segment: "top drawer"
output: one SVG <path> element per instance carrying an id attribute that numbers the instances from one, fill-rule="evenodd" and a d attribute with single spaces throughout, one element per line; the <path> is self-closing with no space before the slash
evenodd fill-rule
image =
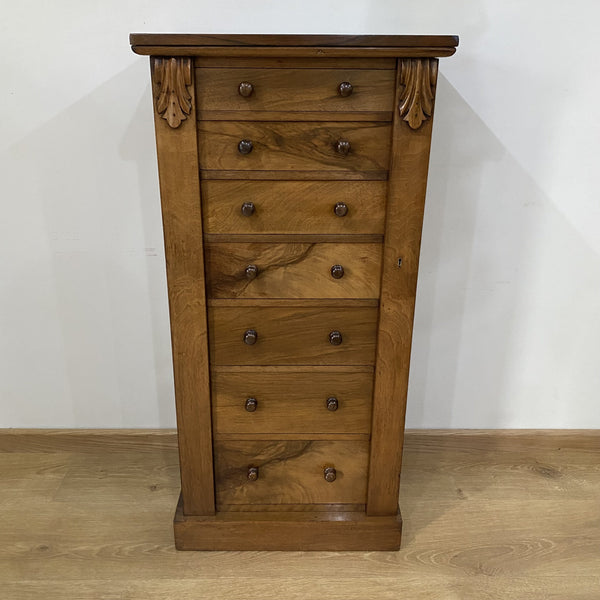
<path id="1" fill-rule="evenodd" d="M 288 112 L 301 113 L 294 118 L 316 119 L 314 113 L 365 113 L 366 118 L 380 120 L 391 120 L 393 110 L 395 71 L 390 69 L 371 69 L 229 68 L 197 68 L 196 73 L 196 93 L 199 118 L 234 118 L 227 112 L 236 111 L 235 119 L 244 118 L 242 112 L 249 119 L 260 119 L 260 113 L 269 112 L 283 113 Z"/>

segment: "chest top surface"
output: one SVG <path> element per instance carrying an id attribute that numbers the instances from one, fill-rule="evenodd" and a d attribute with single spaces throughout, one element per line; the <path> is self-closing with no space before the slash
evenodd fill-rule
<path id="1" fill-rule="evenodd" d="M 269 56 L 275 51 L 280 55 L 300 57 L 359 57 L 363 56 L 378 57 L 444 57 L 454 55 L 458 42 L 458 36 L 450 35 L 313 35 L 201 34 L 131 33 L 130 42 L 134 52 L 141 55 L 159 55 L 247 56 Z"/>

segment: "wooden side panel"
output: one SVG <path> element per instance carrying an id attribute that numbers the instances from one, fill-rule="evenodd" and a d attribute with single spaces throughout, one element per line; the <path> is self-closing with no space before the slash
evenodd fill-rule
<path id="1" fill-rule="evenodd" d="M 366 496 L 366 481 L 368 458 L 368 441 L 322 441 L 300 440 L 294 441 L 215 441 L 215 470 L 217 507 L 221 504 L 295 504 L 299 503 L 316 504 L 363 504 Z M 248 478 L 248 467 L 258 468 L 258 477 L 255 481 Z M 327 468 L 334 469 L 335 478 L 332 482 L 325 479 L 324 472 Z"/>
<path id="2" fill-rule="evenodd" d="M 266 122 L 200 121 L 198 125 L 198 133 L 200 164 L 205 176 L 210 176 L 211 170 L 258 171 L 264 170 L 299 171 L 313 170 L 322 171 L 365 172 L 386 173 L 388 167 L 390 143 L 390 124 L 383 122 L 366 123 L 362 122 L 325 122 L 321 123 L 305 122 Z M 237 146 L 243 139 L 252 142 L 252 150 L 246 154 L 241 154 Z M 338 141 L 350 142 L 350 149 L 347 154 L 338 153 L 335 146 Z M 285 173 L 280 177 L 285 180 Z"/>
<path id="3" fill-rule="evenodd" d="M 193 84 L 173 88 L 169 82 L 185 80 L 186 59 L 171 59 L 167 69 L 154 57 L 151 61 L 155 107 L 155 124 L 163 220 L 169 301 L 181 472 L 183 508 L 186 515 L 214 515 L 212 444 L 204 268 L 202 240 L 202 219 L 199 199 L 200 191 L 198 171 L 197 140 Z M 188 100 L 184 92 L 186 88 L 190 96 Z"/>
<path id="4" fill-rule="evenodd" d="M 413 82 L 416 92 L 412 97 L 413 102 L 402 111 L 406 118 L 396 109 L 394 121 L 385 237 L 375 375 L 371 454 L 370 459 L 367 510 L 368 515 L 391 515 L 397 512 L 407 390 L 415 299 L 432 125 L 431 117 L 421 112 L 422 120 L 407 116 L 426 107 L 425 99 L 420 103 L 420 89 L 431 93 L 431 107 L 435 90 L 436 59 L 418 59 L 423 61 L 424 76 Z M 399 61 L 396 106 L 400 106 L 410 83 L 403 84 L 401 67 L 403 61 Z"/>
<path id="5" fill-rule="evenodd" d="M 209 309 L 210 343 L 212 365 L 374 365 L 378 308 L 314 308 L 220 307 Z M 256 330 L 258 340 L 252 345 L 244 344 L 244 333 L 249 330 Z M 330 333 L 335 331 L 342 333 L 342 343 L 334 346 L 330 342 Z"/>
<path id="6" fill-rule="evenodd" d="M 379 298 L 379 292 L 382 244 L 345 243 L 334 243 L 311 244 L 305 243 L 209 243 L 206 245 L 207 285 L 208 297 L 216 298 Z M 246 270 L 253 267 L 258 274 L 249 279 Z M 333 272 L 342 277 L 336 278 L 331 273 L 335 266 L 343 270 Z"/>
<path id="7" fill-rule="evenodd" d="M 307 371 L 302 372 L 294 371 L 266 372 L 256 366 L 251 372 L 221 371 L 212 373 L 213 397 L 213 416 L 215 436 L 226 433 L 280 434 L 307 435 L 318 433 L 330 434 L 359 433 L 369 434 L 370 430 L 371 405 L 373 378 L 370 372 L 343 372 L 333 368 L 323 372 Z M 256 401 L 255 409 L 250 412 L 245 408 L 248 397 Z M 335 398 L 334 406 L 326 404 L 329 398 Z"/>
<path id="8" fill-rule="evenodd" d="M 338 181 L 229 181 L 210 180 L 202 182 L 202 192 L 204 231 L 209 234 L 377 234 L 382 235 L 384 230 L 385 202 L 387 183 L 380 181 L 356 181 L 352 182 Z M 243 215 L 242 208 L 243 203 L 252 203 L 254 209 L 250 215 Z M 334 213 L 337 203 L 343 203 L 347 209 L 344 215 L 342 206 L 337 208 L 341 215 Z"/>

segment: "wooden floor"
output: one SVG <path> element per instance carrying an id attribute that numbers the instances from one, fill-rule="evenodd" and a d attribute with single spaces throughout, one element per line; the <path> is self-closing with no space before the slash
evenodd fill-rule
<path id="1" fill-rule="evenodd" d="M 411 432 L 407 435 L 401 493 L 404 528 L 403 546 L 400 552 L 341 553 L 261 552 L 177 552 L 173 547 L 172 518 L 179 491 L 176 441 L 173 432 L 0 432 L 0 597 L 4 600 L 39 599 L 242 600 L 286 600 L 473 599 L 600 600 L 600 432 Z"/>

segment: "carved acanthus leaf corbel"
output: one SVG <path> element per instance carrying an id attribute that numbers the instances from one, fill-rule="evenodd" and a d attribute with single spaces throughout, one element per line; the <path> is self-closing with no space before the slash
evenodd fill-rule
<path id="1" fill-rule="evenodd" d="M 156 96 L 156 110 L 161 117 L 166 120 L 170 127 L 176 128 L 190 115 L 192 106 L 192 96 L 189 88 L 192 84 L 192 72 L 191 59 L 183 57 L 154 58 L 154 81 L 159 87 Z"/>
<path id="2" fill-rule="evenodd" d="M 418 129 L 424 121 L 431 117 L 433 109 L 437 76 L 437 60 L 424 58 L 401 59 L 400 84 L 404 87 L 400 95 L 399 111 L 402 118 L 413 129 Z"/>

